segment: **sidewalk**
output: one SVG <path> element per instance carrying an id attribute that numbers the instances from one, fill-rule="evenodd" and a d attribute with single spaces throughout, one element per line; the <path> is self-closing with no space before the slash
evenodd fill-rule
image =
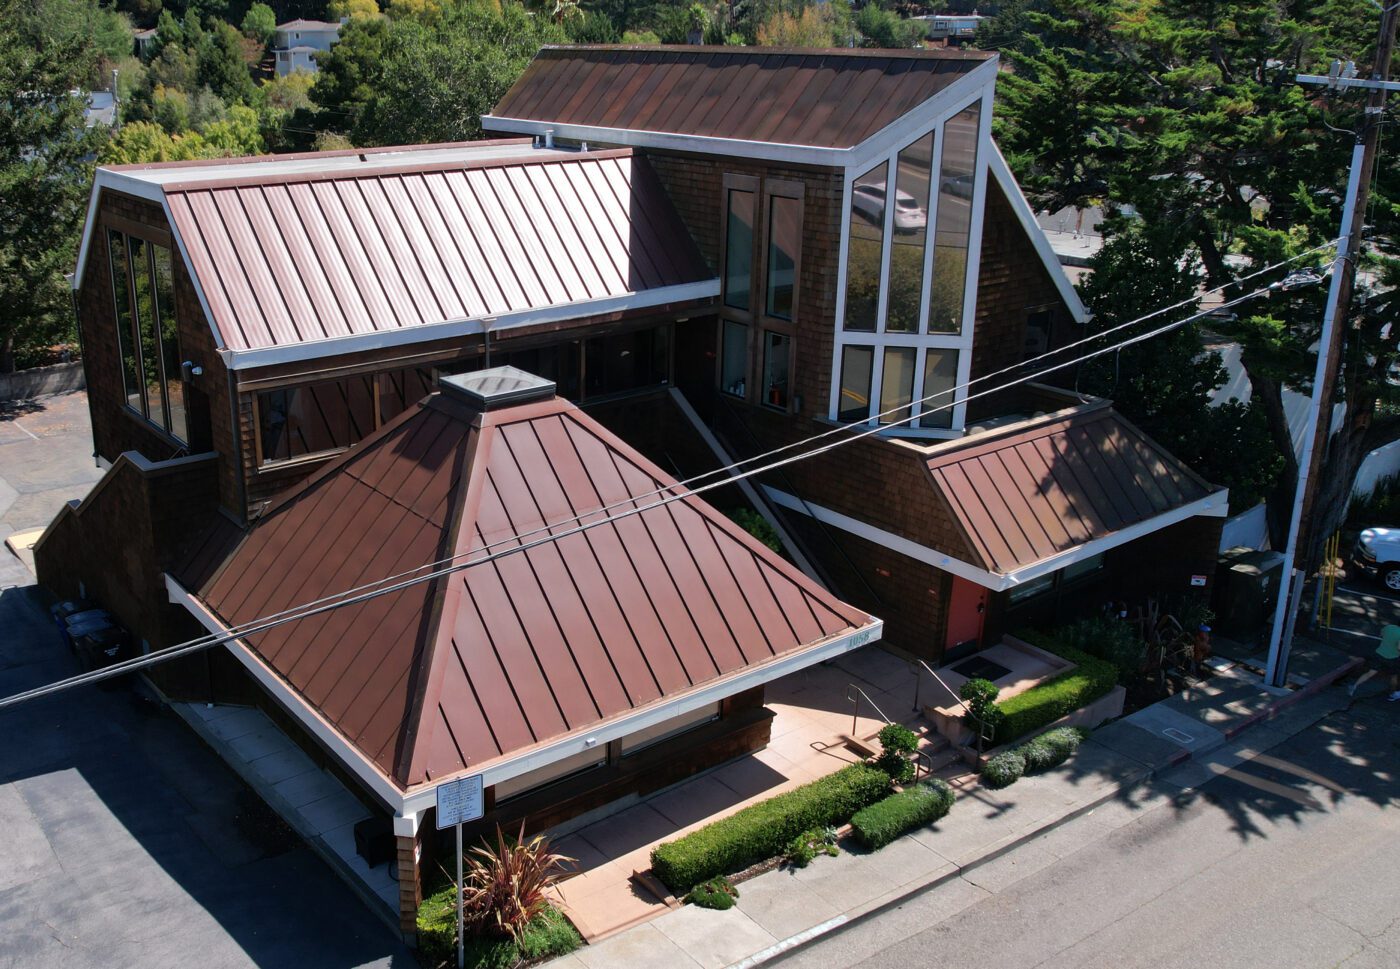
<path id="1" fill-rule="evenodd" d="M 1055 838 L 1044 837 L 1066 822 L 1093 814 L 1094 829 L 1126 825 L 1161 794 L 1142 783 L 1150 778 L 1178 788 L 1196 787 L 1257 752 L 1281 742 L 1346 703 L 1345 697 L 1324 688 L 1351 668 L 1354 658 L 1301 641 L 1295 649 L 1310 667 L 1329 666 L 1304 689 L 1294 692 L 1266 688 L 1255 674 L 1239 667 L 1225 669 L 1201 686 L 1099 729 L 1071 761 L 1055 771 L 1024 779 L 1000 792 L 973 785 L 960 791 L 955 808 L 935 827 L 914 831 L 874 854 L 845 845 L 837 858 L 819 858 L 803 870 L 781 868 L 741 883 L 737 907 L 724 913 L 685 906 L 610 937 L 550 964 L 554 969 L 714 969 L 755 966 L 835 930 L 877 914 L 923 892 L 977 870 L 977 884 L 1010 883 L 1058 860 Z"/>

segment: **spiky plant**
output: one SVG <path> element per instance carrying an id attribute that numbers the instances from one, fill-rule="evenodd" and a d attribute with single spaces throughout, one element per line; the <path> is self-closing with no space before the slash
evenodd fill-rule
<path id="1" fill-rule="evenodd" d="M 515 838 L 507 838 L 498 823 L 495 845 L 485 844 L 473 849 L 467 857 L 462 886 L 464 919 L 469 929 L 479 934 L 496 934 L 517 940 L 528 924 L 548 906 L 546 893 L 575 859 L 552 851 L 548 838 L 538 835 L 526 841 L 524 820 Z"/>

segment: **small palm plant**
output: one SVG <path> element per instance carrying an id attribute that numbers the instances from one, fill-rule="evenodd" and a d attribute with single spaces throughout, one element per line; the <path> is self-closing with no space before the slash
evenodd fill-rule
<path id="1" fill-rule="evenodd" d="M 485 844 L 473 849 L 467 856 L 462 888 L 464 919 L 469 929 L 479 934 L 505 936 L 517 941 L 529 923 L 548 907 L 547 891 L 576 859 L 552 851 L 549 840 L 541 835 L 526 841 L 523 820 L 517 835 L 512 838 L 506 836 L 498 824 L 495 845 Z"/>

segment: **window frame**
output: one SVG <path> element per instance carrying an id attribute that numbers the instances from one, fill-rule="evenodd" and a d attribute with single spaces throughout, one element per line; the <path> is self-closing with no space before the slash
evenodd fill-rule
<path id="1" fill-rule="evenodd" d="M 718 318 L 716 324 L 716 345 L 720 352 L 716 352 L 715 383 L 727 397 L 748 402 L 754 400 L 754 372 L 758 346 L 759 314 L 756 309 L 764 299 L 760 281 L 764 273 L 760 255 L 760 240 L 764 234 L 761 219 L 766 217 L 762 206 L 761 181 L 757 176 L 725 172 L 722 178 L 721 195 L 721 218 L 719 259 L 721 288 Z M 741 309 L 730 306 L 727 300 L 730 196 L 733 191 L 748 192 L 752 198 L 748 309 Z M 723 389 L 723 340 L 726 320 L 747 326 L 743 365 L 745 393 L 741 396 L 729 393 Z"/>
<path id="2" fill-rule="evenodd" d="M 866 158 L 844 170 L 834 333 L 827 417 L 831 422 L 876 428 L 883 434 L 939 440 L 962 437 L 966 421 L 966 391 L 958 391 L 949 428 L 927 428 L 918 426 L 922 407 L 915 403 L 911 420 L 900 425 L 875 423 L 876 404 L 882 397 L 883 358 L 885 347 L 916 347 L 914 401 L 925 397 L 926 349 L 952 350 L 959 353 L 955 386 L 964 386 L 970 379 L 986 195 L 990 173 L 992 94 L 987 88 L 951 104 L 921 130 L 909 132 L 881 155 Z M 943 125 L 973 105 L 980 105 L 964 292 L 961 330 L 956 333 L 927 333 L 939 199 L 939 182 L 945 138 Z M 891 186 L 897 182 L 899 155 L 933 131 L 934 141 L 930 162 L 929 201 L 917 333 L 886 331 L 893 218 L 890 211 Z M 883 241 L 879 269 L 880 288 L 875 331 L 846 330 L 845 324 L 850 242 L 850 224 L 854 182 L 882 164 L 886 165 L 886 204 L 882 230 Z M 865 421 L 841 421 L 841 368 L 844 349 L 851 345 L 875 347 L 870 393 L 871 407 Z"/>
<path id="3" fill-rule="evenodd" d="M 805 210 L 805 184 L 797 181 L 766 178 L 762 180 L 761 202 L 759 209 L 761 231 L 755 234 L 755 243 L 761 254 L 757 287 L 750 287 L 758 296 L 755 319 L 757 325 L 750 334 L 750 372 L 759 379 L 751 384 L 759 395 L 757 402 L 764 407 L 786 413 L 794 409 L 793 373 L 796 357 L 797 329 L 800 319 L 800 306 Z M 796 203 L 796 248 L 793 253 L 792 307 L 790 319 L 768 314 L 769 278 L 772 243 L 771 228 L 774 197 Z M 788 386 L 785 402 L 781 405 L 769 404 L 763 385 L 766 372 L 768 344 L 767 335 L 771 332 L 786 339 Z M 751 391 L 750 400 L 755 399 Z"/>

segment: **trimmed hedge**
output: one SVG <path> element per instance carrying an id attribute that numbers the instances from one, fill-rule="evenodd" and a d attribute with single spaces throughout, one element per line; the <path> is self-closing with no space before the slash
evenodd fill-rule
<path id="1" fill-rule="evenodd" d="M 1010 786 L 1022 777 L 1026 769 L 1026 760 L 1020 749 L 1016 748 L 999 753 L 992 757 L 984 764 L 980 775 L 982 784 L 993 789 L 999 789 Z"/>
<path id="2" fill-rule="evenodd" d="M 705 880 L 737 871 L 782 854 L 793 840 L 810 829 L 847 822 L 856 812 L 889 794 L 890 779 L 886 773 L 864 764 L 853 764 L 821 779 L 753 805 L 680 838 L 657 846 L 651 856 L 653 873 L 676 895 L 680 897 Z"/>
<path id="3" fill-rule="evenodd" d="M 946 815 L 954 804 L 954 793 L 946 782 L 936 778 L 923 782 L 862 809 L 851 818 L 853 832 L 858 842 L 868 849 L 880 849 L 907 831 L 930 824 Z"/>
<path id="4" fill-rule="evenodd" d="M 1015 634 L 1021 639 L 1076 664 L 1076 668 L 997 704 L 1004 716 L 997 729 L 997 743 L 1008 742 L 1047 725 L 1107 694 L 1118 684 L 1118 670 L 1113 664 L 1067 645 L 1051 635 L 1032 631 Z"/>
<path id="5" fill-rule="evenodd" d="M 1033 773 L 1055 767 L 1069 759 L 1078 749 L 1088 732 L 1079 727 L 1061 727 L 1042 734 L 1018 748 L 1025 760 L 1027 773 Z"/>

